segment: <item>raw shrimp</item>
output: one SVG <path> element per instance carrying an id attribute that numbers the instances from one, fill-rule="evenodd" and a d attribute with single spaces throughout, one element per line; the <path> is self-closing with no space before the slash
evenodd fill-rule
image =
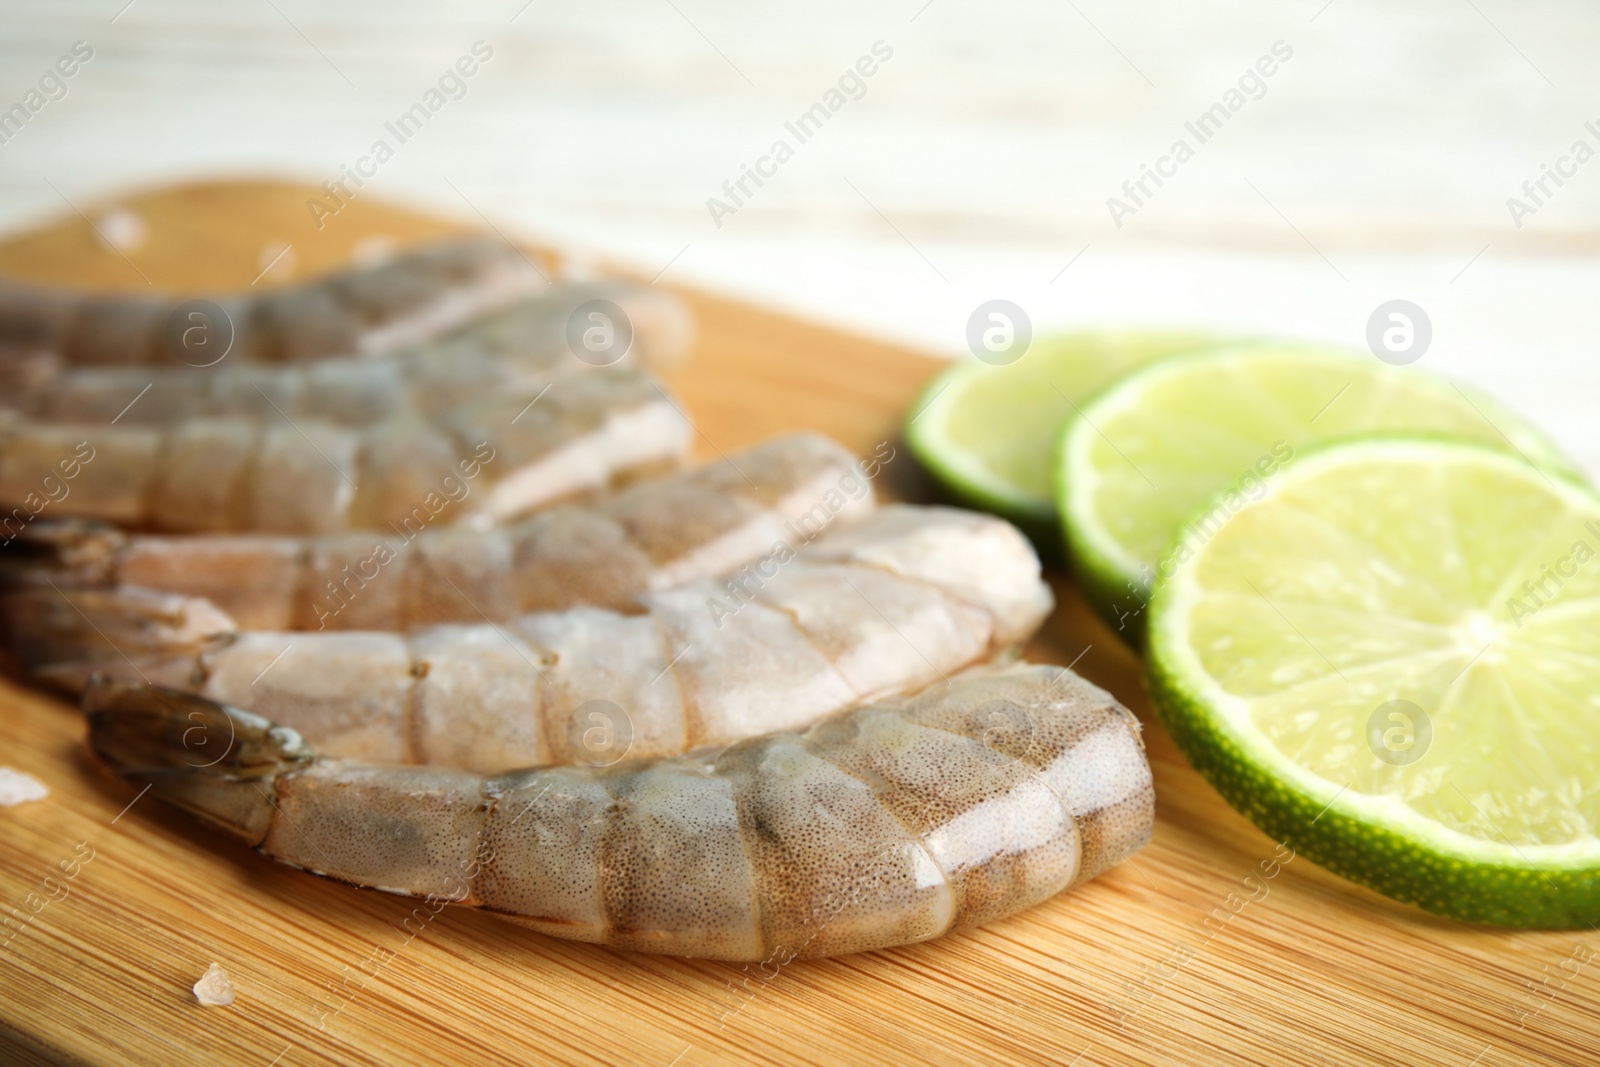
<path id="1" fill-rule="evenodd" d="M 549 284 L 544 275 L 520 252 L 503 241 L 470 235 L 409 250 L 379 265 L 346 269 L 288 288 L 196 301 L 168 295 L 83 293 L 0 280 L 0 361 L 37 360 L 106 365 L 165 363 L 210 364 L 226 355 L 236 362 L 294 363 L 333 356 L 386 351 L 440 332 Z"/>
<path id="2" fill-rule="evenodd" d="M 79 689 L 96 673 L 190 690 L 219 701 L 241 704 L 303 733 L 328 755 L 385 762 L 434 763 L 488 772 L 523 766 L 667 755 L 804 724 L 843 707 L 924 685 L 1011 649 L 1034 632 L 1052 605 L 1033 547 L 1013 526 L 990 516 L 955 509 L 892 505 L 795 550 L 786 545 L 735 575 L 695 582 L 640 598 L 643 612 L 629 614 L 589 607 L 523 616 L 505 624 L 445 625 L 402 633 L 353 631 L 336 633 L 228 632 L 228 621 L 205 601 L 169 597 L 166 612 L 99 612 L 92 597 L 55 598 L 56 612 L 92 619 L 94 644 L 64 663 L 27 633 L 11 635 L 14 649 L 42 680 Z"/>
<path id="3" fill-rule="evenodd" d="M 681 300 L 660 290 L 619 281 L 558 285 L 475 320 L 438 338 L 408 345 L 381 359 L 353 356 L 285 366 L 226 360 L 206 369 L 176 364 L 128 366 L 82 366 L 59 363 L 0 363 L 0 403 L 32 419 L 106 424 L 163 424 L 191 418 L 238 415 L 320 420 L 347 426 L 367 426 L 401 413 L 431 418 L 498 389 L 538 389 L 561 377 L 615 364 L 661 369 L 675 363 L 689 346 L 690 316 Z M 608 330 L 596 335 L 604 344 L 585 345 L 579 330 L 597 312 Z"/>
<path id="4" fill-rule="evenodd" d="M 868 514 L 875 505 L 870 485 L 884 453 L 860 463 L 843 447 L 817 434 L 781 436 L 700 468 L 636 484 L 595 499 L 549 510 L 504 527 L 430 527 L 413 536 L 338 534 L 314 538 L 289 538 L 242 534 L 202 536 L 128 535 L 108 526 L 40 522 L 24 529 L 14 549 L 25 569 L 16 580 L 36 587 L 2 600 L 6 629 L 43 640 L 42 619 L 64 620 L 75 632 L 54 637 L 60 648 L 93 636 L 85 617 L 49 608 L 58 588 L 119 590 L 102 602 L 149 603 L 124 587 L 136 587 L 208 599 L 242 630 L 406 629 L 433 623 L 509 619 L 528 612 L 562 610 L 584 604 L 638 611 L 640 596 L 732 570 L 770 551 L 778 541 L 797 541 Z"/>
<path id="5" fill-rule="evenodd" d="M 0 525 L 25 524 L 48 505 L 52 517 L 96 519 L 141 528 L 177 531 L 241 530 L 295 534 L 381 529 L 403 535 L 437 520 L 447 504 L 455 517 L 499 521 L 563 498 L 679 465 L 687 453 L 692 431 L 677 405 L 651 378 L 636 370 L 608 369 L 532 387 L 506 388 L 430 419 L 403 412 L 361 428 L 273 415 L 186 419 L 155 427 L 0 420 Z"/>
<path id="6" fill-rule="evenodd" d="M 719 751 L 596 769 L 563 767 L 495 775 L 347 761 L 316 754 L 294 731 L 196 697 L 138 685 L 103 683 L 89 694 L 90 745 L 110 770 L 282 862 L 346 882 L 425 899 L 412 915 L 424 923 L 449 902 L 478 907 L 550 935 L 633 950 L 776 964 L 917 942 L 1008 916 L 1102 872 L 1148 843 L 1153 826 L 1152 780 L 1136 719 L 1107 693 L 1060 667 L 1020 665 L 965 674 L 919 695 L 832 715 L 802 732 L 773 732 Z"/>

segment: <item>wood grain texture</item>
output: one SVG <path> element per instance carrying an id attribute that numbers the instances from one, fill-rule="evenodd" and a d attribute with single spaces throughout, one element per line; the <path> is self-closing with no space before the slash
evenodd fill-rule
<path id="1" fill-rule="evenodd" d="M 1282 867 L 1251 903 L 1241 880 L 1274 855 L 1274 844 L 1229 809 L 1182 760 L 1148 710 L 1135 657 L 1098 623 L 1066 582 L 1054 581 L 1061 605 L 1031 649 L 1034 658 L 1070 663 L 1133 707 L 1144 722 L 1160 800 L 1154 844 L 1096 881 L 1027 913 L 983 929 L 903 949 L 767 968 L 636 955 L 552 940 L 483 915 L 452 909 L 403 929 L 414 902 L 338 885 L 267 861 L 102 775 L 86 760 L 79 715 L 62 702 L 7 684 L 0 688 L 0 761 L 36 774 L 52 791 L 45 801 L 0 810 L 0 914 L 25 915 L 45 896 L 42 882 L 85 841 L 95 854 L 0 952 L 0 1059 L 7 1063 L 409 1064 L 512 1063 L 695 1065 L 712 1063 L 1403 1064 L 1575 1064 L 1600 1062 L 1600 961 L 1573 963 L 1600 946 L 1593 932 L 1501 932 L 1440 921 L 1357 888 L 1299 858 Z M 702 330 L 697 352 L 673 381 L 699 428 L 705 457 L 799 426 L 824 430 L 862 452 L 890 438 L 915 391 L 938 368 L 920 357 L 691 292 Z M 176 189 L 119 201 L 150 210 L 152 249 L 136 262 L 153 284 L 175 288 L 248 284 L 262 245 L 285 238 L 283 208 L 306 194 L 280 185 Z M 134 272 L 74 218 L 0 247 L 5 273 L 122 286 Z M 340 229 L 415 239 L 445 228 L 375 204 L 356 204 Z M 200 1008 L 189 988 L 213 960 L 231 973 L 239 998 L 230 1008 Z M 928 488 L 902 447 L 884 477 L 895 495 L 922 497 Z M 328 266 L 350 250 L 311 235 L 302 263 Z"/>

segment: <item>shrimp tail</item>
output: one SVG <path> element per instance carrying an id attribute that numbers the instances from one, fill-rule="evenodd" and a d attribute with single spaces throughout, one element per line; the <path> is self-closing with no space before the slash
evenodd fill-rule
<path id="1" fill-rule="evenodd" d="M 182 687 L 188 683 L 202 652 L 232 641 L 237 628 L 233 619 L 205 599 L 128 586 L 106 589 L 84 588 L 48 583 L 41 585 L 18 585 L 0 594 L 0 640 L 6 645 L 13 667 L 44 683 L 79 693 L 93 675 L 163 681 Z"/>
<path id="2" fill-rule="evenodd" d="M 307 766 L 316 758 L 297 733 L 256 715 L 197 696 L 138 683 L 128 683 L 97 677 L 84 693 L 83 706 L 89 720 L 89 745 L 98 762 L 120 778 L 147 787 L 159 797 L 210 825 L 252 845 L 261 842 L 271 818 L 272 782 L 278 775 Z"/>

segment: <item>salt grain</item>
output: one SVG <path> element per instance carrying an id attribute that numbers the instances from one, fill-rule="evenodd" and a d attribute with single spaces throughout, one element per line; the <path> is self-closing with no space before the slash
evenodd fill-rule
<path id="1" fill-rule="evenodd" d="M 147 226 L 142 216 L 126 208 L 113 208 L 100 216 L 94 228 L 96 235 L 102 244 L 113 250 L 125 253 L 135 251 L 144 245 L 147 237 Z"/>
<path id="2" fill-rule="evenodd" d="M 235 999 L 235 991 L 227 974 L 218 964 L 212 963 L 201 978 L 193 985 L 193 991 L 200 1004 L 207 1006 L 224 1006 L 232 1004 Z"/>
<path id="3" fill-rule="evenodd" d="M 6 766 L 0 766 L 0 806 L 13 806 L 41 799 L 49 794 L 45 785 L 34 777 Z"/>
<path id="4" fill-rule="evenodd" d="M 398 250 L 398 243 L 395 238 L 389 235 L 372 235 L 361 239 L 355 244 L 350 257 L 355 264 L 365 267 L 376 267 L 392 259 Z"/>
<path id="5" fill-rule="evenodd" d="M 256 280 L 258 281 L 270 274 L 277 278 L 287 278 L 294 273 L 297 257 L 291 245 L 272 241 L 263 247 L 258 256 L 258 265 L 261 271 Z"/>

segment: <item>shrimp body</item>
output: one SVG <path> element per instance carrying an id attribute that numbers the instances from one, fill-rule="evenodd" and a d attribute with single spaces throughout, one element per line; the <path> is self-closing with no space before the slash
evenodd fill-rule
<path id="1" fill-rule="evenodd" d="M 736 569 L 770 551 L 776 543 L 854 521 L 876 506 L 863 468 L 846 449 L 820 435 L 805 433 L 775 438 L 705 466 L 643 482 L 498 527 L 438 526 L 387 536 L 346 533 L 307 538 L 233 534 L 198 536 L 126 535 L 113 528 L 41 523 L 22 531 L 27 545 L 52 555 L 51 582 L 71 588 L 144 588 L 208 600 L 245 630 L 403 630 L 429 624 L 508 619 L 527 613 L 563 610 L 585 604 L 622 611 L 639 610 L 640 596 Z M 9 598 L 7 629 L 38 631 L 37 621 L 24 614 L 40 595 L 57 595 L 37 582 L 35 594 Z M 80 618 L 77 635 L 61 634 L 64 643 L 81 641 L 90 624 Z"/>
<path id="2" fill-rule="evenodd" d="M 1036 629 L 1052 605 L 1037 559 L 1025 537 L 1000 519 L 955 509 L 891 505 L 794 551 L 787 546 L 726 580 L 707 579 L 643 596 L 635 614 L 592 608 L 526 615 L 504 624 L 444 625 L 407 632 L 216 632 L 228 623 L 203 601 L 185 606 L 159 597 L 143 619 L 97 610 L 91 597 L 55 598 L 56 612 L 95 619 L 93 635 L 110 643 L 79 662 L 34 663 L 35 675 L 77 689 L 93 675 L 148 680 L 250 708 L 300 732 L 328 755 L 384 762 L 441 764 L 488 772 L 523 766 L 670 755 L 805 723 L 869 699 L 929 684 L 1017 645 Z M 26 634 L 13 647 L 28 657 Z"/>
<path id="3" fill-rule="evenodd" d="M 800 732 L 776 731 L 715 752 L 601 768 L 558 767 L 486 776 L 461 770 L 360 763 L 317 755 L 292 729 L 191 696 L 137 685 L 103 683 L 89 694 L 91 747 L 114 772 L 287 864 L 355 884 L 406 895 L 479 907 L 548 934 L 639 951 L 777 963 L 913 943 L 1005 917 L 1092 877 L 1146 844 L 1154 824 L 1151 778 L 1136 719 L 1109 695 L 1060 667 L 1025 666 L 965 674 L 919 694 L 833 715 Z"/>
<path id="4" fill-rule="evenodd" d="M 506 389 L 429 419 L 405 412 L 361 428 L 273 415 L 258 417 L 195 418 L 162 425 L 87 425 L 14 419 L 0 423 L 0 504 L 10 513 L 42 500 L 52 484 L 67 489 L 49 505 L 54 517 L 95 519 L 136 527 L 178 531 L 244 531 L 303 534 L 359 529 L 403 531 L 407 524 L 435 522 L 446 501 L 457 506 L 452 517 L 499 521 L 557 500 L 676 466 L 686 456 L 691 429 L 675 404 L 652 379 L 635 370 L 610 370 L 556 380 L 542 389 Z"/>
<path id="5" fill-rule="evenodd" d="M 34 421 L 160 425 L 202 417 L 274 417 L 362 428 L 404 413 L 430 419 L 498 390 L 535 391 L 561 377 L 619 365 L 660 369 L 680 359 L 691 335 L 687 310 L 676 296 L 622 281 L 557 285 L 474 320 L 438 338 L 413 343 L 378 359 L 355 355 L 289 365 L 262 364 L 230 358 L 208 367 L 187 366 L 172 360 L 157 365 L 89 366 L 46 362 L 9 366 L 0 360 L 0 403 Z M 613 350 L 593 354 L 572 345 L 568 328 L 574 315 L 596 301 L 605 301 L 623 321 Z"/>
<path id="6" fill-rule="evenodd" d="M 181 362 L 199 366 L 221 355 L 191 348 L 190 321 L 230 339 L 227 355 L 234 362 L 294 363 L 340 355 L 383 352 L 431 336 L 548 285 L 544 275 L 514 247 L 493 238 L 469 235 L 409 250 L 379 265 L 350 268 L 283 289 L 214 299 L 226 321 L 213 323 L 211 314 L 192 320 L 186 314 L 191 301 L 172 296 L 87 294 L 9 281 L 0 282 L 0 362 L 30 361 L 117 365 Z"/>

